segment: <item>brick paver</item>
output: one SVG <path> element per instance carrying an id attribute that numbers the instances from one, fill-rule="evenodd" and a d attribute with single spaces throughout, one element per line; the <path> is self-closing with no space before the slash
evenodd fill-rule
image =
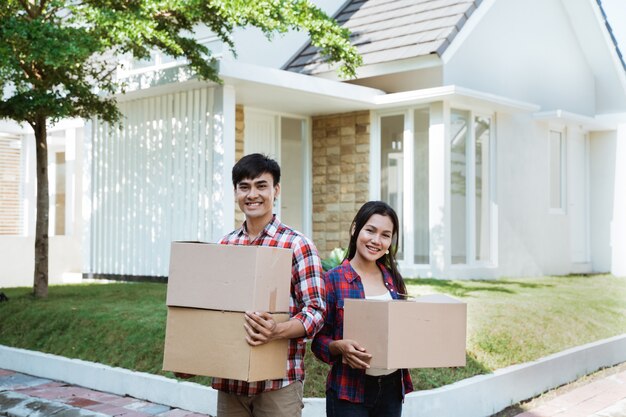
<path id="1" fill-rule="evenodd" d="M 626 417 L 626 370 L 599 380 L 589 383 L 552 399 L 531 410 L 516 415 L 516 417 Z"/>
<path id="2" fill-rule="evenodd" d="M 48 410 L 44 413 L 60 413 L 64 410 L 71 410 L 70 414 L 74 416 L 95 417 L 107 416 L 112 417 L 211 417 L 206 414 L 202 414 L 136 399 L 88 389 L 67 384 L 0 369 L 0 394 L 14 392 L 13 396 L 5 395 L 0 397 L 0 415 L 27 416 L 33 409 Z M 5 411 L 11 413 L 5 415 Z"/>

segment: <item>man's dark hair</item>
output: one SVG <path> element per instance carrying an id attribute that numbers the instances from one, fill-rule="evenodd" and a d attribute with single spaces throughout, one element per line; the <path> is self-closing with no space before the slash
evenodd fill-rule
<path id="1" fill-rule="evenodd" d="M 279 184 L 280 180 L 280 165 L 274 160 L 265 155 L 258 153 L 254 153 L 242 157 L 234 166 L 232 170 L 232 177 L 233 185 L 236 189 L 238 183 L 246 179 L 254 179 L 267 172 L 271 174 L 273 178 L 273 185 Z"/>

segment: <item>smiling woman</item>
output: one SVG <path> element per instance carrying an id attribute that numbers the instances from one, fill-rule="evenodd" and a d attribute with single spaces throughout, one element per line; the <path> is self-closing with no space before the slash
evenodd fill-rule
<path id="1" fill-rule="evenodd" d="M 396 255 L 398 248 L 399 221 L 396 212 L 384 201 L 371 201 L 364 204 L 357 213 L 350 228 L 351 237 L 346 258 L 343 263 L 325 274 L 327 298 L 327 314 L 324 326 L 314 339 L 312 349 L 317 357 L 332 366 L 326 387 L 326 411 L 328 417 L 350 415 L 401 416 L 404 395 L 414 390 L 408 369 L 378 369 L 370 367 L 371 354 L 356 340 L 343 339 L 343 308 L 345 298 L 360 298 L 380 300 L 400 299 L 406 292 L 406 287 L 396 267 Z"/>

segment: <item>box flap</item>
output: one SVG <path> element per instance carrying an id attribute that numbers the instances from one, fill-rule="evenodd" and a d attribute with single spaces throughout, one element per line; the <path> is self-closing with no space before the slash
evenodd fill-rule
<path id="1" fill-rule="evenodd" d="M 265 249 L 258 252 L 256 259 L 255 300 L 255 305 L 268 305 L 266 311 L 275 312 L 288 312 L 291 288 L 292 270 L 292 249 L 272 247 L 262 247 Z"/>

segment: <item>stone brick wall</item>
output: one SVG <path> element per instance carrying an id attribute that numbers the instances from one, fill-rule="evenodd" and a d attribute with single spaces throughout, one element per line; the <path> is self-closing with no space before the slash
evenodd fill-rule
<path id="1" fill-rule="evenodd" d="M 347 247 L 349 239 L 349 229 L 354 216 L 363 203 L 369 200 L 370 117 L 369 111 L 364 111 L 316 117 L 312 118 L 313 164 L 313 238 L 322 258 L 326 257 L 336 247 Z"/>

